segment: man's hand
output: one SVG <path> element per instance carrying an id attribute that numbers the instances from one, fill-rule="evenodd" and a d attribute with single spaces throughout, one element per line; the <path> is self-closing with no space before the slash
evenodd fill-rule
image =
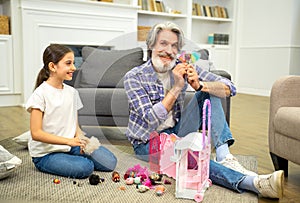
<path id="1" fill-rule="evenodd" d="M 200 87 L 199 78 L 198 80 L 198 75 L 194 67 L 190 64 L 189 63 L 186 67 L 187 81 L 191 86 L 192 87 L 196 90 Z"/>
<path id="2" fill-rule="evenodd" d="M 172 72 L 174 77 L 174 87 L 181 90 L 184 87 L 186 74 L 186 68 L 187 64 L 185 63 L 178 63 L 180 64 L 176 65 Z"/>

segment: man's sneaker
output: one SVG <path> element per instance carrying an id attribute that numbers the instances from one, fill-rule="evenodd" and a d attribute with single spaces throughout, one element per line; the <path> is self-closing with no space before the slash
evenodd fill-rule
<path id="1" fill-rule="evenodd" d="M 227 156 L 226 154 L 226 158 L 219 162 L 216 163 L 218 163 L 233 170 L 237 171 L 245 175 L 253 176 L 257 176 L 258 174 L 252 171 L 250 171 L 244 168 L 232 154 L 228 154 Z"/>
<path id="2" fill-rule="evenodd" d="M 255 178 L 254 179 L 254 185 L 255 187 L 259 192 L 261 196 L 271 198 L 282 198 L 283 196 L 284 175 L 284 171 L 280 170 L 281 171 L 275 171 L 274 173 L 267 175 L 260 175 Z"/>

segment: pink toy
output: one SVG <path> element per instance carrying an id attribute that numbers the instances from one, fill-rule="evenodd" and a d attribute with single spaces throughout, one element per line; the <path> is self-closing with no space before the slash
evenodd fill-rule
<path id="1" fill-rule="evenodd" d="M 202 133 L 196 132 L 190 133 L 181 139 L 176 142 L 174 147 L 175 151 L 174 156 L 170 158 L 176 162 L 176 192 L 175 194 L 177 198 L 184 198 L 193 199 L 197 202 L 202 202 L 204 195 L 204 193 L 208 187 L 213 184 L 209 178 L 209 167 L 211 148 L 210 138 L 211 134 L 211 122 L 210 118 L 211 114 L 211 105 L 209 100 L 205 100 L 203 108 L 203 114 Z M 206 137 L 206 109 L 208 105 L 208 131 Z M 194 164 L 189 163 L 193 159 Z"/>
<path id="2" fill-rule="evenodd" d="M 164 133 L 159 134 L 155 131 L 150 134 L 150 143 L 149 150 L 150 154 L 149 156 L 150 170 L 157 173 L 162 174 L 164 174 L 170 177 L 175 178 L 176 176 L 176 165 L 172 160 L 171 162 L 170 157 L 174 155 L 174 144 L 177 140 L 181 139 L 174 134 L 170 134 Z"/>
<path id="3" fill-rule="evenodd" d="M 148 179 L 149 175 L 149 173 L 146 166 L 145 168 L 144 166 L 144 168 L 139 165 L 141 164 L 136 164 L 134 167 L 130 168 L 128 168 L 124 175 L 124 178 L 125 180 L 130 177 L 134 178 L 136 177 L 140 177 L 141 179 L 141 181 L 143 181 L 147 179 Z"/>

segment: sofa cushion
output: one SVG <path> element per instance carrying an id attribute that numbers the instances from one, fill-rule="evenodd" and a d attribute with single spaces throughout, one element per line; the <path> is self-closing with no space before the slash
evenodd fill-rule
<path id="1" fill-rule="evenodd" d="M 289 137 L 293 138 L 297 140 L 300 140 L 300 133 L 299 135 L 300 127 L 300 116 L 299 118 L 300 112 L 300 107 L 282 107 L 280 108 L 279 108 L 275 116 L 274 121 L 275 131 L 276 131 Z"/>
<path id="2" fill-rule="evenodd" d="M 78 87 L 88 88 L 105 87 L 123 87 L 123 75 L 131 69 L 144 63 L 143 58 L 143 51 L 141 47 L 131 49 L 121 50 L 101 50 L 96 48 L 90 47 L 83 47 L 82 52 L 83 63 L 80 68 L 81 69 L 80 74 Z"/>
<path id="3" fill-rule="evenodd" d="M 79 88 L 77 89 L 81 98 L 83 104 L 83 108 L 79 110 L 79 115 L 94 115 L 113 116 L 111 117 L 118 116 L 127 116 L 127 118 L 129 114 L 128 109 L 128 103 L 126 93 L 124 88 Z"/>

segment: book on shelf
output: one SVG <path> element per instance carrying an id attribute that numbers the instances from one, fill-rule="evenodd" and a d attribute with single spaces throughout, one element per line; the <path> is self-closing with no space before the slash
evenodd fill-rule
<path id="1" fill-rule="evenodd" d="M 213 40 L 214 44 L 221 45 L 228 45 L 229 43 L 229 34 L 219 33 L 214 33 L 213 36 Z"/>
<path id="2" fill-rule="evenodd" d="M 192 15 L 196 16 L 197 14 L 197 3 L 193 3 L 192 11 Z"/>
<path id="3" fill-rule="evenodd" d="M 212 17 L 210 10 L 210 6 L 205 5 L 206 16 L 208 17 Z"/>
<path id="4" fill-rule="evenodd" d="M 195 3 L 195 6 L 193 6 L 193 11 L 194 13 L 194 8 L 196 5 L 195 11 L 198 16 L 214 17 L 217 18 L 229 18 L 227 8 L 220 6 L 217 5 L 217 6 L 202 5 Z M 200 13 L 202 14 L 199 14 Z"/>
<path id="5" fill-rule="evenodd" d="M 156 0 L 156 5 L 158 13 L 159 12 L 166 12 L 165 5 L 164 7 L 164 2 L 161 0 Z"/>
<path id="6" fill-rule="evenodd" d="M 221 8 L 223 18 L 229 18 L 227 8 L 223 7 L 222 6 L 222 10 Z"/>
<path id="7" fill-rule="evenodd" d="M 219 18 L 220 16 L 219 10 L 218 7 L 220 6 L 213 6 L 213 17 Z"/>
<path id="8" fill-rule="evenodd" d="M 193 3 L 193 15 L 198 16 L 202 16 L 203 14 L 202 10 L 201 9 L 202 6 L 201 5 L 197 3 Z"/>
<path id="9" fill-rule="evenodd" d="M 149 10 L 148 0 L 138 0 L 138 5 L 142 7 L 140 8 L 143 10 Z"/>
<path id="10" fill-rule="evenodd" d="M 203 16 L 203 9 L 200 9 L 203 7 L 199 4 L 197 4 L 197 12 L 198 16 Z"/>
<path id="11" fill-rule="evenodd" d="M 203 11 L 203 16 L 206 16 L 207 18 L 206 8 L 205 10 L 205 5 L 202 5 L 201 7 L 201 11 Z"/>
<path id="12" fill-rule="evenodd" d="M 144 10 L 156 12 L 166 12 L 166 10 L 163 0 L 138 0 L 138 5 L 141 6 L 141 9 Z"/>

